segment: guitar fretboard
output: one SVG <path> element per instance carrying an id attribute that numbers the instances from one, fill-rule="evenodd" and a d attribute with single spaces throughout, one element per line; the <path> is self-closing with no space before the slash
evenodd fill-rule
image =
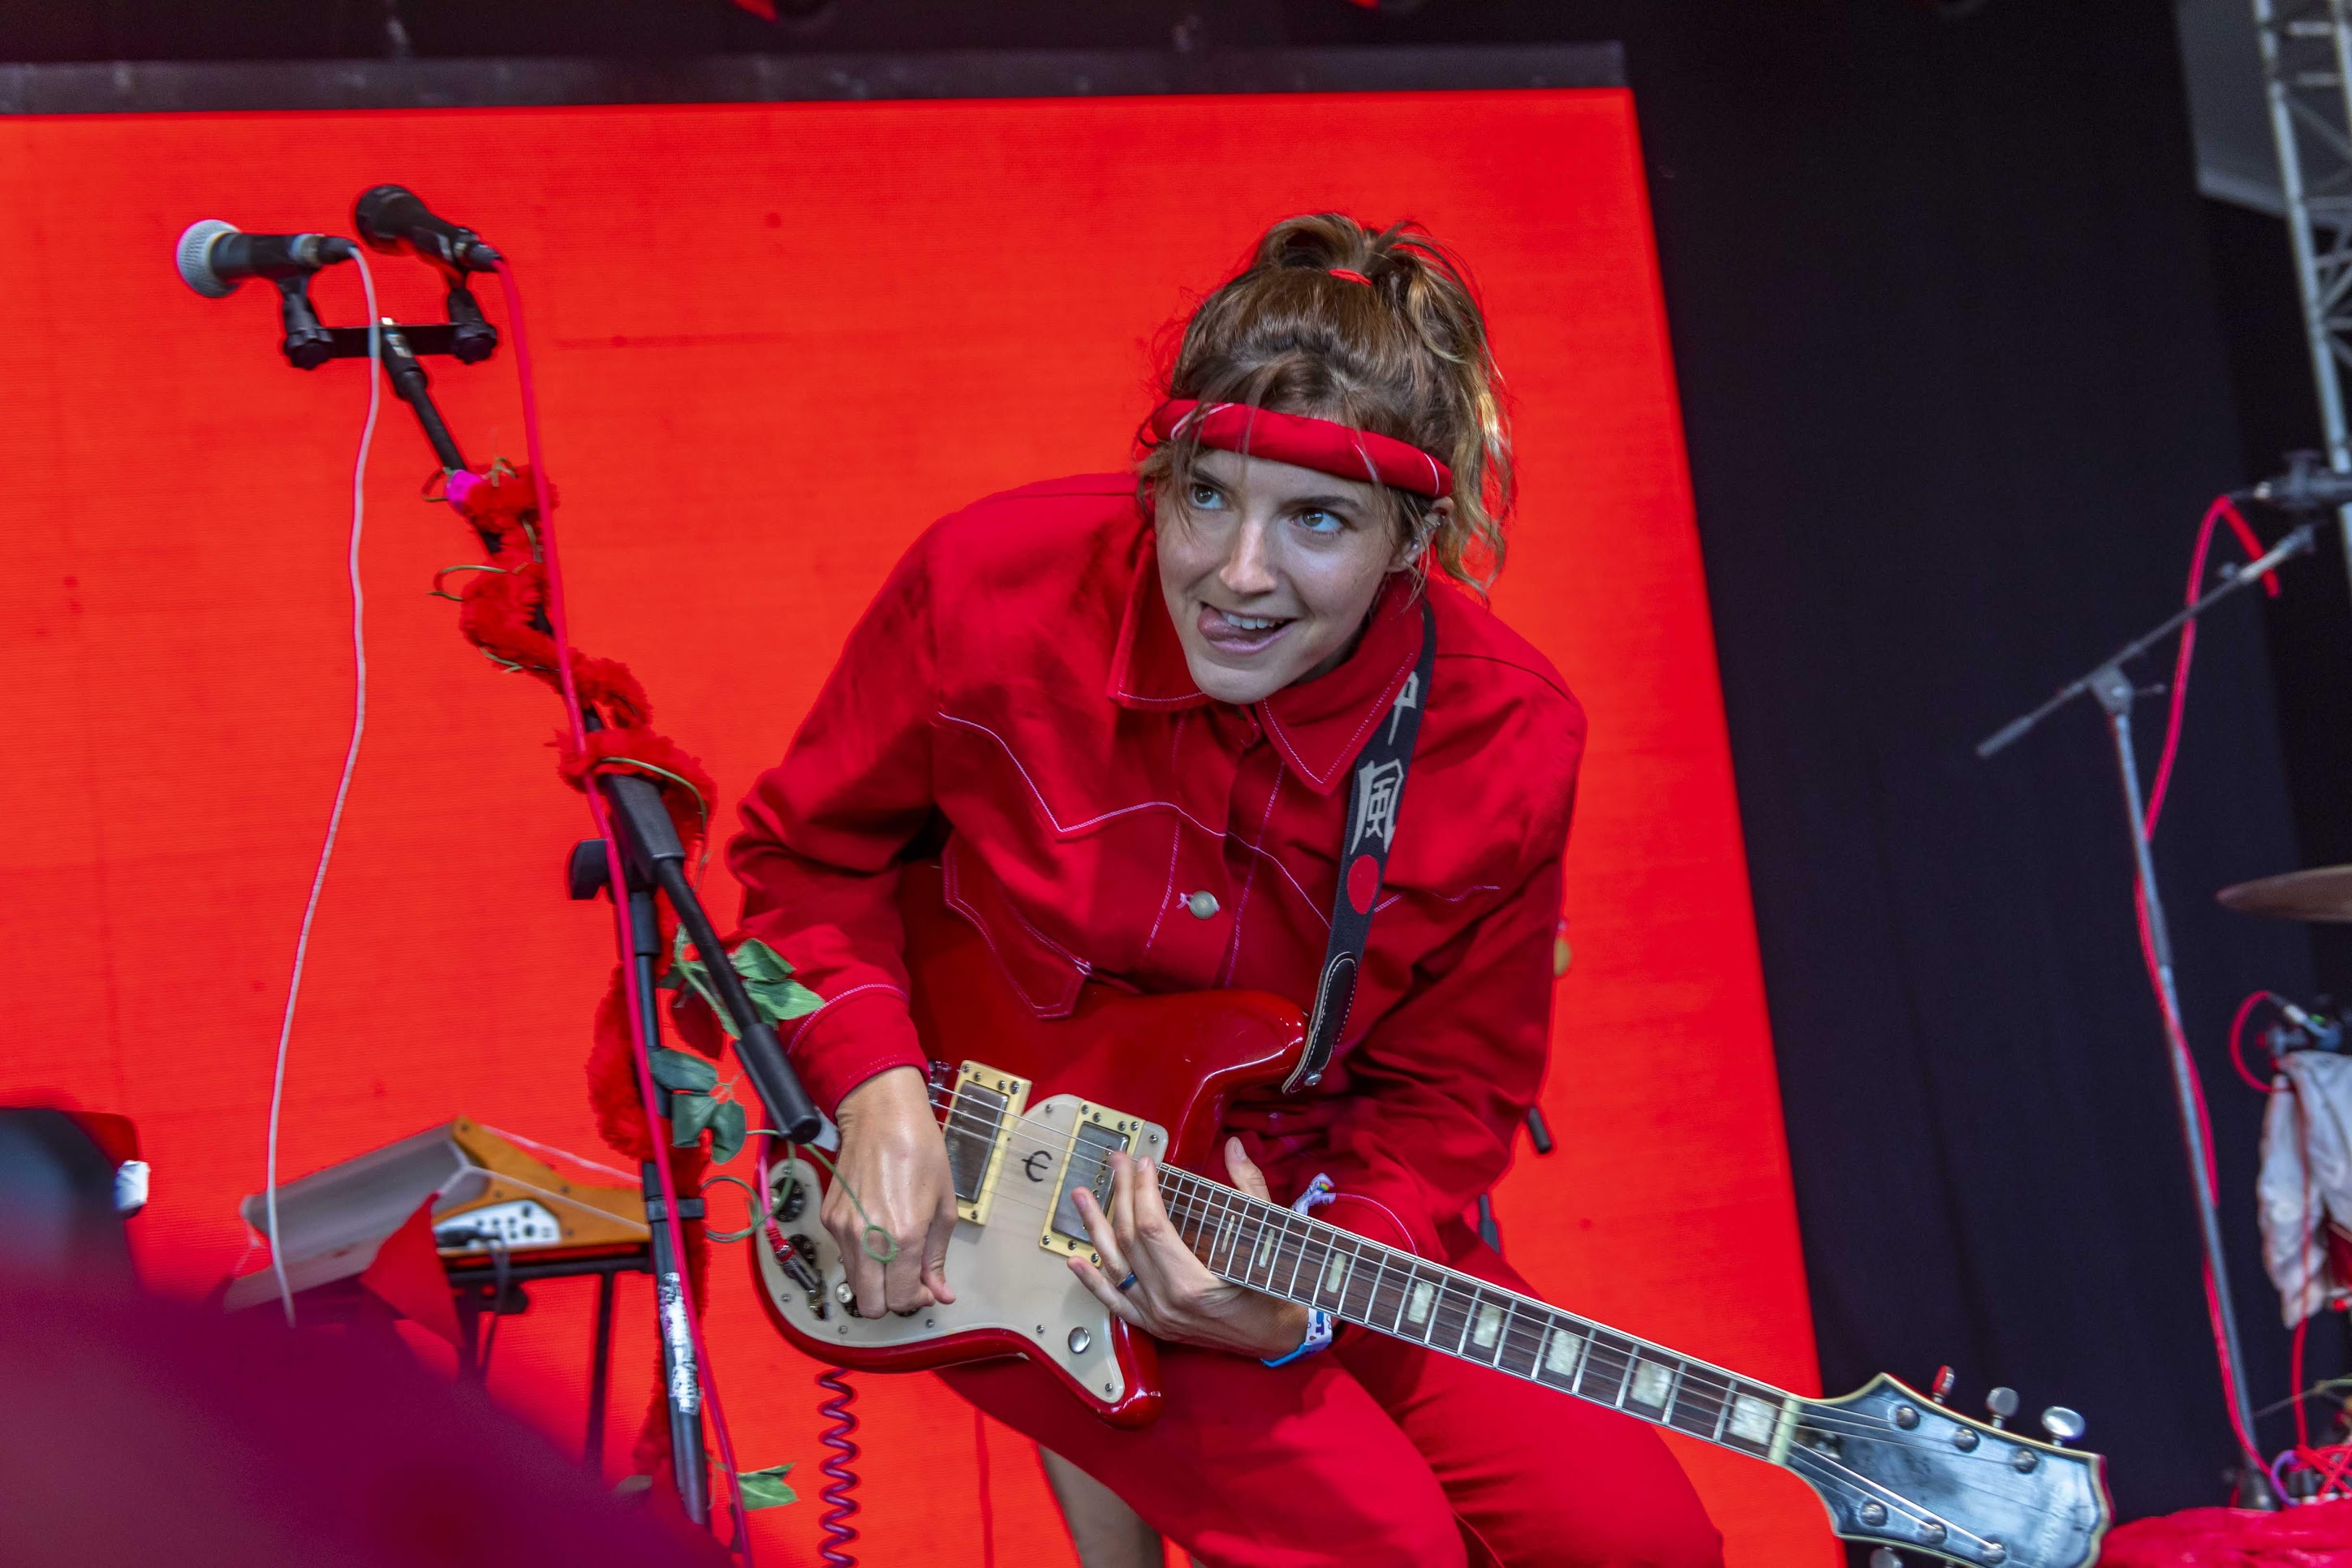
<path id="1" fill-rule="evenodd" d="M 1496 1369 L 1757 1458 L 1780 1460 L 1801 1402 L 1781 1391 L 1622 1333 L 1529 1298 L 1302 1215 L 1183 1170 L 1160 1168 L 1164 1207 L 1188 1246 L 1221 1279 L 1326 1311 L 1346 1321 Z"/>

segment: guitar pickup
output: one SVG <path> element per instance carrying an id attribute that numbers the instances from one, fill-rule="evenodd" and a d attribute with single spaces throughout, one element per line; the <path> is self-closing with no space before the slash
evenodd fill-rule
<path id="1" fill-rule="evenodd" d="M 1108 1199 L 1111 1178 L 1108 1162 L 1113 1153 L 1131 1151 L 1147 1126 L 1141 1120 L 1084 1102 L 1078 1106 L 1065 1160 L 1062 1181 L 1041 1238 L 1042 1247 L 1066 1256 L 1083 1256 L 1098 1264 L 1100 1259 L 1075 1203 L 1075 1191 L 1083 1187 L 1102 1201 Z"/>
<path id="2" fill-rule="evenodd" d="M 944 1115 L 943 1124 L 960 1219 L 985 1225 L 1011 1139 L 1020 1126 L 1031 1086 L 1029 1081 L 970 1060 L 960 1066 Z"/>

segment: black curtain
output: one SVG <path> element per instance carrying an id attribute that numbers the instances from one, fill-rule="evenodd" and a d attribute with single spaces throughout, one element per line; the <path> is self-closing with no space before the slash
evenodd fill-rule
<path id="1" fill-rule="evenodd" d="M 2264 278 L 2264 233 L 2210 219 L 2196 195 L 2170 5 L 2160 0 L 1433 0 L 1409 15 L 1370 14 L 1333 0 L 952 4 L 948 0 L 839 0 L 816 20 L 770 29 L 711 0 L 354 1 L 326 7 L 206 0 L 119 0 L 0 16 L 0 51 L 14 58 L 372 53 L 523 53 L 1623 40 L 1644 132 L 1823 1370 L 1833 1391 L 1884 1369 L 1920 1381 L 1949 1361 L 1971 1405 L 1992 1383 L 2084 1411 L 2126 1516 L 2215 1501 L 2232 1451 L 2205 1323 L 2190 1199 L 2155 1011 L 2137 958 L 2119 785 L 2096 712 L 2081 705 L 1990 764 L 1970 744 L 2177 603 L 2203 502 L 2271 466 L 2270 437 L 2294 424 L 2294 339 L 2277 336 L 2284 254 Z M 2288 714 L 2302 831 L 2315 850 L 2352 851 L 2337 743 L 2318 736 L 2352 631 L 2339 559 L 2290 567 L 2288 609 L 2236 604 L 2207 627 L 2158 858 L 2173 917 L 2187 1016 L 2211 1098 L 2230 1259 L 2257 1404 L 2286 1394 L 2285 1340 L 2255 1252 L 2252 1194 L 2259 1098 L 2239 1084 L 2221 1050 L 2229 1012 L 2253 987 L 2308 994 L 2315 977 L 2304 933 L 2219 912 L 2217 887 L 2302 864 L 2280 728 Z M 2163 713 L 2140 705 L 2145 767 Z"/>
<path id="2" fill-rule="evenodd" d="M 1969 13 L 1885 4 L 1632 7 L 1622 26 L 1645 133 L 1825 1380 L 1842 1388 L 1883 1367 L 1916 1379 L 1949 1361 L 1970 1403 L 1991 1383 L 2085 1411 L 2126 1516 L 2213 1501 L 2232 1448 L 2207 1334 L 2188 1183 L 2155 1010 L 2137 956 L 2120 785 L 2097 710 L 2083 704 L 1990 763 L 1970 743 L 2177 604 L 2203 502 L 2246 476 L 2168 5 L 1992 4 Z M 2252 1193 L 2261 1099 L 2241 1086 L 2221 1048 L 2233 1004 L 2253 987 L 2307 993 L 2312 964 L 2302 931 L 2220 912 L 2217 887 L 2299 864 L 2259 609 L 2246 602 L 2218 616 L 2201 639 L 2185 742 L 2157 855 L 2179 944 L 2183 1005 L 2211 1098 L 2231 1267 L 2257 1405 L 2286 1394 L 2285 1340 L 2257 1255 Z M 2306 563 L 2285 574 L 2290 595 L 2345 597 L 2341 568 Z M 2143 767 L 2152 765 L 2163 703 L 2140 705 Z"/>

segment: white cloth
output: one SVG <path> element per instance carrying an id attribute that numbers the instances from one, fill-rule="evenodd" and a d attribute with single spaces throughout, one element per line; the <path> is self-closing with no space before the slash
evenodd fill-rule
<path id="1" fill-rule="evenodd" d="M 2327 1270 L 2326 1226 L 2331 1224 L 2352 1233 L 2352 1058 L 2321 1050 L 2299 1050 L 2283 1056 L 2265 1112 L 2258 1195 L 2265 1268 L 2281 1294 L 2283 1321 L 2290 1328 L 2320 1309 L 2341 1289 Z"/>

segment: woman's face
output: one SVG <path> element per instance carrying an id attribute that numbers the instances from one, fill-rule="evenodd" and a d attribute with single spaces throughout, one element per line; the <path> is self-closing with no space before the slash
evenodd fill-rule
<path id="1" fill-rule="evenodd" d="M 1216 700 L 1244 706 L 1336 667 L 1349 653 L 1386 574 L 1404 564 L 1405 551 L 1374 486 L 1269 459 L 1206 448 L 1198 454 L 1190 479 L 1160 495 L 1157 508 L 1157 553 L 1162 590 L 1196 685 Z"/>

